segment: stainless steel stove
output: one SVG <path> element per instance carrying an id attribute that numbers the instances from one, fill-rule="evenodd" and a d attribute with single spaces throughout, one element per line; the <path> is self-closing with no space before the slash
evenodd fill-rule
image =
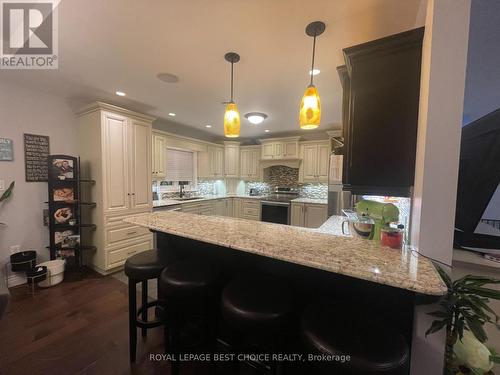
<path id="1" fill-rule="evenodd" d="M 284 224 L 288 225 L 290 224 L 291 208 L 291 201 L 299 197 L 299 193 L 297 189 L 289 188 L 276 188 L 273 194 L 271 194 L 262 198 L 261 203 L 261 220 L 265 222 Z"/>

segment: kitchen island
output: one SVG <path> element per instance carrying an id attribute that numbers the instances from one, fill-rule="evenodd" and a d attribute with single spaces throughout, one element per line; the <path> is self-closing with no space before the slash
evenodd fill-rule
<path id="1" fill-rule="evenodd" d="M 141 215 L 124 219 L 129 223 L 148 228 L 153 231 L 217 246 L 324 271 L 393 287 L 420 294 L 439 296 L 446 293 L 446 288 L 431 262 L 410 249 L 396 250 L 381 246 L 376 242 L 338 236 L 338 217 L 331 217 L 320 229 L 310 229 L 224 217 L 195 215 L 186 213 L 168 211 Z"/>

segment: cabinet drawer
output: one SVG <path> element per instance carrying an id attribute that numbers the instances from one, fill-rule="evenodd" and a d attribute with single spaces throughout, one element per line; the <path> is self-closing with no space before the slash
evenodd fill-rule
<path id="1" fill-rule="evenodd" d="M 149 235 L 139 238 L 124 245 L 118 248 L 109 250 L 107 255 L 107 259 L 108 269 L 117 267 L 122 265 L 128 257 L 143 251 L 149 250 L 153 248 L 153 239 L 151 233 Z"/>
<path id="2" fill-rule="evenodd" d="M 248 207 L 244 206 L 242 210 L 243 211 L 242 214 L 244 217 L 250 216 L 251 217 L 255 217 L 258 219 L 260 215 L 260 209 L 258 208 L 252 207 Z"/>
<path id="3" fill-rule="evenodd" d="M 107 239 L 107 244 L 112 245 L 118 242 L 149 234 L 149 230 L 143 227 L 131 225 L 125 225 L 127 226 L 112 227 L 106 229 Z"/>

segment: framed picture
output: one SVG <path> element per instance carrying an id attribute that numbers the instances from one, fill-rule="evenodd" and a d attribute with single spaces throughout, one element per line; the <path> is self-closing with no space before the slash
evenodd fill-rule
<path id="1" fill-rule="evenodd" d="M 5 138 L 0 138 L 0 161 L 13 161 L 13 142 L 11 139 Z"/>
<path id="2" fill-rule="evenodd" d="M 80 244 L 80 235 L 70 235 L 65 237 L 61 245 L 61 248 L 68 248 L 73 249 L 79 246 Z"/>
<path id="3" fill-rule="evenodd" d="M 75 167 L 73 159 L 56 158 L 51 160 L 50 173 L 51 178 L 57 178 L 61 180 L 68 179 L 74 179 L 74 169 Z"/>
<path id="4" fill-rule="evenodd" d="M 67 207 L 63 207 L 56 209 L 53 215 L 54 221 L 54 223 L 59 224 L 69 224 L 70 221 L 74 219 L 74 214 L 73 207 L 65 206 Z"/>
<path id="5" fill-rule="evenodd" d="M 74 201 L 74 188 L 72 187 L 65 187 L 63 188 L 54 188 L 53 191 L 53 201 L 65 202 L 69 202 Z"/>
<path id="6" fill-rule="evenodd" d="M 75 255 L 75 250 L 57 250 L 55 254 L 57 259 L 65 259 L 76 256 Z"/>
<path id="7" fill-rule="evenodd" d="M 69 236 L 73 236 L 75 234 L 73 230 L 67 230 L 63 231 L 55 231 L 54 234 L 54 242 L 56 246 L 65 247 L 70 247 L 68 246 L 63 246 L 63 244 L 68 244 L 67 239 Z"/>

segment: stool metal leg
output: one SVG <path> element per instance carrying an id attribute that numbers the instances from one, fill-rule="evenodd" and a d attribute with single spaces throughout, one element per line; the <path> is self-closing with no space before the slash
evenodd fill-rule
<path id="1" fill-rule="evenodd" d="M 129 334 L 130 362 L 135 362 L 136 358 L 137 332 L 136 323 L 137 308 L 136 301 L 136 281 L 129 278 L 128 282 L 129 290 Z"/>
<path id="2" fill-rule="evenodd" d="M 142 282 L 142 304 L 143 308 L 142 313 L 142 320 L 147 323 L 148 316 L 148 312 L 146 307 L 148 300 L 148 280 L 146 280 Z M 147 337 L 147 328 L 142 328 L 142 337 L 145 338 Z"/>

